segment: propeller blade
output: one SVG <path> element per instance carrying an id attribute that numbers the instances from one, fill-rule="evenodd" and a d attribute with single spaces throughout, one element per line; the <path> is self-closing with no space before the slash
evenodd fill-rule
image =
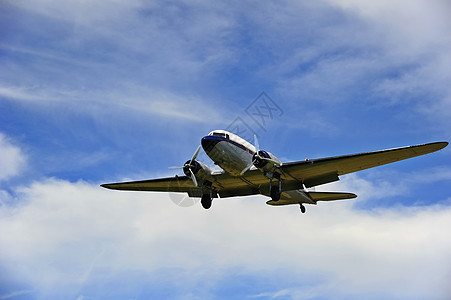
<path id="1" fill-rule="evenodd" d="M 197 187 L 198 185 L 197 180 L 192 170 L 191 169 L 190 167 L 189 170 L 191 175 L 191 179 L 192 179 L 195 186 Z"/>
<path id="2" fill-rule="evenodd" d="M 254 133 L 254 145 L 256 149 L 255 158 L 260 158 L 260 155 L 258 154 L 259 150 L 259 145 L 258 140 L 256 135 Z M 242 175 L 246 172 L 253 166 L 254 162 L 254 157 L 251 162 L 246 168 L 241 171 L 240 175 Z"/>
<path id="3" fill-rule="evenodd" d="M 257 154 L 259 151 L 259 145 L 258 140 L 256 134 L 254 134 L 254 145 L 256 149 Z"/>
<path id="4" fill-rule="evenodd" d="M 200 150 L 201 146 L 199 145 L 192 158 L 190 162 L 190 164 L 191 166 L 193 162 L 196 158 Z"/>
<path id="5" fill-rule="evenodd" d="M 252 167 L 253 163 L 252 161 L 251 164 L 249 164 L 246 168 L 241 171 L 240 175 L 242 175 L 246 172 Z"/>
<path id="6" fill-rule="evenodd" d="M 172 166 L 168 167 L 168 169 L 180 169 L 185 167 L 183 166 Z"/>

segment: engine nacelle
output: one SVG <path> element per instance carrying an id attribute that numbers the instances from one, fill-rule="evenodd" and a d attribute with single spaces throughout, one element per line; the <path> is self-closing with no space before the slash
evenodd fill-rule
<path id="1" fill-rule="evenodd" d="M 274 172 L 281 164 L 280 160 L 271 153 L 263 150 L 259 150 L 258 153 L 253 154 L 253 163 L 255 167 L 264 171 L 265 172 Z"/>
<path id="2" fill-rule="evenodd" d="M 209 167 L 202 163 L 202 162 L 194 160 L 192 164 L 190 165 L 191 160 L 188 160 L 183 168 L 183 171 L 186 176 L 190 177 L 191 175 L 189 169 L 190 168 L 196 177 L 198 181 L 204 181 L 206 180 L 212 182 L 213 180 L 211 173 L 212 173 Z"/>

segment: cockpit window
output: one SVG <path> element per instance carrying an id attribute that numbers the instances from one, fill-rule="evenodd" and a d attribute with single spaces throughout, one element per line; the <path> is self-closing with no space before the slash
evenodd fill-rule
<path id="1" fill-rule="evenodd" d="M 217 132 L 213 132 L 212 134 L 211 132 L 211 135 L 224 137 L 228 139 L 229 139 L 229 135 L 224 133 Z"/>

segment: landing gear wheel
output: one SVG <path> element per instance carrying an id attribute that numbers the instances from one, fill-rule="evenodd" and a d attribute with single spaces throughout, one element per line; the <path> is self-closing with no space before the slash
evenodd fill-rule
<path id="1" fill-rule="evenodd" d="M 212 199 L 210 195 L 208 194 L 204 194 L 203 196 L 202 194 L 201 203 L 203 208 L 205 209 L 209 209 L 211 207 L 212 203 Z"/>
<path id="2" fill-rule="evenodd" d="M 280 198 L 280 194 L 281 194 L 277 188 L 278 187 L 275 187 L 271 188 L 271 197 L 273 201 L 278 201 Z"/>
<path id="3" fill-rule="evenodd" d="M 305 213 L 306 211 L 306 209 L 304 205 L 302 204 L 300 204 L 300 209 L 302 213 Z"/>

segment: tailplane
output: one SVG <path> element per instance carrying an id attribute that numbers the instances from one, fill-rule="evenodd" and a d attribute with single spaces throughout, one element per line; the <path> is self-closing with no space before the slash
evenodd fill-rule
<path id="1" fill-rule="evenodd" d="M 334 192 L 306 192 L 302 190 L 294 190 L 292 191 L 286 191 L 281 194 L 280 200 L 276 201 L 271 200 L 266 202 L 269 205 L 277 206 L 297 204 L 307 203 L 310 204 L 315 204 L 319 201 L 330 201 L 341 200 L 352 199 L 357 197 L 357 195 L 352 193 Z"/>

